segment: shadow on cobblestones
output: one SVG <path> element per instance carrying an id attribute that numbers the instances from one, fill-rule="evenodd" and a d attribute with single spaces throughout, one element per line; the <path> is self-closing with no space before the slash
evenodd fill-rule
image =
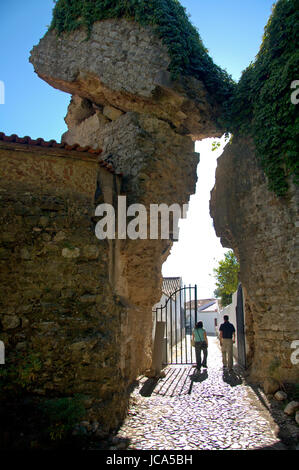
<path id="1" fill-rule="evenodd" d="M 191 380 L 191 382 L 202 382 L 208 378 L 208 372 L 205 368 L 205 370 L 201 371 L 202 372 L 196 371 L 189 377 Z"/>
<path id="2" fill-rule="evenodd" d="M 154 391 L 155 387 L 156 387 L 159 380 L 160 379 L 150 378 L 145 382 L 139 392 L 141 396 L 147 397 L 151 396 Z"/>
<path id="3" fill-rule="evenodd" d="M 195 381 L 196 382 L 199 383 L 204 381 L 204 380 L 208 379 L 208 373 L 206 369 L 205 370 L 201 372 L 196 370 L 194 371 L 193 375 L 189 376 L 190 380 L 191 378 L 190 386 L 188 392 L 189 396 L 191 394 L 193 385 Z"/>
<path id="4" fill-rule="evenodd" d="M 242 373 L 243 372 L 234 370 L 232 371 L 224 370 L 223 373 L 223 381 L 230 385 L 232 387 L 234 387 L 243 383 L 243 378 Z"/>
<path id="5" fill-rule="evenodd" d="M 111 442 L 113 449 L 170 450 L 237 450 L 280 449 L 284 447 L 280 438 L 276 435 L 274 422 L 270 415 L 270 406 L 265 407 L 265 399 L 254 392 L 244 376 L 242 369 L 235 363 L 233 371 L 223 370 L 221 353 L 217 339 L 210 337 L 209 344 L 208 369 L 196 370 L 194 366 L 181 364 L 167 366 L 164 370 L 166 376 L 156 379 L 140 376 L 132 394 L 128 415 Z"/>
<path id="6" fill-rule="evenodd" d="M 143 383 L 142 387 L 139 392 L 140 396 L 149 397 L 155 395 L 167 396 L 172 397 L 184 395 L 188 393 L 188 389 L 189 379 L 193 377 L 192 375 L 190 378 L 190 372 L 194 369 L 190 366 L 191 367 L 181 366 L 183 367 L 178 366 L 176 367 L 168 367 L 165 371 L 166 376 L 162 379 L 151 378 L 147 380 Z"/>

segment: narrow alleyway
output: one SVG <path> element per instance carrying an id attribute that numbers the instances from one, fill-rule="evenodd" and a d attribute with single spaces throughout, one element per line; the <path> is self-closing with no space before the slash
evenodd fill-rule
<path id="1" fill-rule="evenodd" d="M 223 372 L 221 354 L 216 337 L 209 337 L 209 346 L 208 369 L 202 369 L 199 374 L 193 366 L 169 366 L 166 370 L 166 377 L 157 381 L 142 376 L 132 395 L 132 402 L 128 417 L 113 440 L 112 450 L 122 448 L 148 450 L 204 450 L 285 448 L 274 434 L 274 423 L 267 411 L 250 387 L 243 382 L 238 366 L 234 367 L 234 373 Z"/>

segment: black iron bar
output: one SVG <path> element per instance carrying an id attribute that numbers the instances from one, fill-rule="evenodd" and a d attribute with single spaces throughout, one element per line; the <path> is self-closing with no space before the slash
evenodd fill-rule
<path id="1" fill-rule="evenodd" d="M 189 283 L 189 310 L 190 320 L 190 324 L 191 336 L 192 334 L 192 319 L 191 308 L 192 304 L 191 295 L 191 286 Z M 193 353 L 191 343 L 191 337 L 190 339 L 189 349 L 191 352 L 191 363 L 193 363 Z"/>
<path id="2" fill-rule="evenodd" d="M 188 361 L 187 350 L 187 339 L 186 328 L 187 324 L 186 313 L 186 286 L 184 286 L 184 317 L 185 335 L 185 358 L 186 362 Z"/>
<path id="3" fill-rule="evenodd" d="M 180 305 L 179 306 L 180 324 L 180 335 L 181 353 L 181 364 L 183 360 L 183 326 L 182 309 L 182 289 L 180 289 L 179 294 Z"/>
<path id="4" fill-rule="evenodd" d="M 189 287 L 185 285 L 176 291 L 173 292 L 167 300 L 164 306 L 160 305 L 155 309 L 156 323 L 160 317 L 160 321 L 165 323 L 165 333 L 164 337 L 165 343 L 165 364 L 175 364 L 182 365 L 193 364 L 193 352 L 191 344 L 191 337 L 194 327 L 193 322 L 197 323 L 198 318 L 197 285 L 192 286 L 189 283 Z M 189 309 L 189 321 L 187 318 Z M 179 347 L 178 341 L 182 342 Z M 182 344 L 185 340 L 185 346 Z M 179 294 L 179 299 L 176 298 Z M 160 315 L 158 311 L 160 308 Z"/>
<path id="5" fill-rule="evenodd" d="M 170 298 L 170 300 L 170 332 L 170 360 L 172 364 L 173 362 L 173 351 L 172 346 L 173 348 L 172 341 L 172 337 L 173 333 L 172 332 L 173 328 L 172 307 L 172 302 Z"/>
<path id="6" fill-rule="evenodd" d="M 167 365 L 168 362 L 167 345 L 168 338 L 167 337 L 167 331 L 168 330 L 164 331 L 164 335 L 165 349 L 165 359 Z M 160 315 L 161 321 L 163 321 L 162 310 L 165 307 L 160 306 Z M 165 313 L 165 318 L 166 316 L 166 311 Z M 166 334 L 166 338 L 165 336 Z"/>
<path id="7" fill-rule="evenodd" d="M 166 337 L 165 342 L 166 355 L 165 353 L 166 362 L 168 365 L 168 337 L 167 322 L 168 318 L 166 317 L 168 317 L 167 312 L 167 305 L 166 303 L 165 310 L 165 333 Z"/>
<path id="8" fill-rule="evenodd" d="M 177 300 L 176 302 L 177 293 L 175 293 L 175 325 L 175 350 L 176 360 L 176 364 L 178 363 L 178 359 L 177 355 L 178 351 L 177 352 L 178 347 L 177 328 Z"/>

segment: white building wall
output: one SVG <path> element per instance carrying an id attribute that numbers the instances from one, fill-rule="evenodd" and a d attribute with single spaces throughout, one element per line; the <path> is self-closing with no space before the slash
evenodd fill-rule
<path id="1" fill-rule="evenodd" d="M 216 319 L 218 323 L 218 312 L 208 311 L 210 312 L 197 312 L 197 321 L 202 321 L 203 323 L 203 328 L 206 330 L 207 334 L 215 335 L 215 321 Z M 186 314 L 186 324 L 189 328 L 190 322 L 190 314 L 191 316 L 191 325 L 192 329 L 194 328 L 195 324 L 195 310 L 191 308 L 191 311 L 188 310 Z"/>
<path id="2" fill-rule="evenodd" d="M 215 334 L 215 319 L 216 321 L 218 316 L 217 312 L 201 312 L 199 313 L 198 314 L 198 321 L 202 321 L 203 323 L 203 328 L 206 330 L 207 334 Z"/>

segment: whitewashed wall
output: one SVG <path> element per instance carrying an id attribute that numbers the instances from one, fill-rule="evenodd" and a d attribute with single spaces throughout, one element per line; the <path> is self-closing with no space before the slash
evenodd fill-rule
<path id="1" fill-rule="evenodd" d="M 214 335 L 215 333 L 215 321 L 216 319 L 218 323 L 218 312 L 197 312 L 197 321 L 202 321 L 203 323 L 203 328 L 206 330 L 207 334 L 211 334 Z M 190 323 L 190 314 L 191 316 L 191 321 L 192 329 L 194 328 L 195 324 L 195 312 L 192 308 L 190 312 L 189 309 L 186 313 L 186 323 L 189 327 Z"/>

